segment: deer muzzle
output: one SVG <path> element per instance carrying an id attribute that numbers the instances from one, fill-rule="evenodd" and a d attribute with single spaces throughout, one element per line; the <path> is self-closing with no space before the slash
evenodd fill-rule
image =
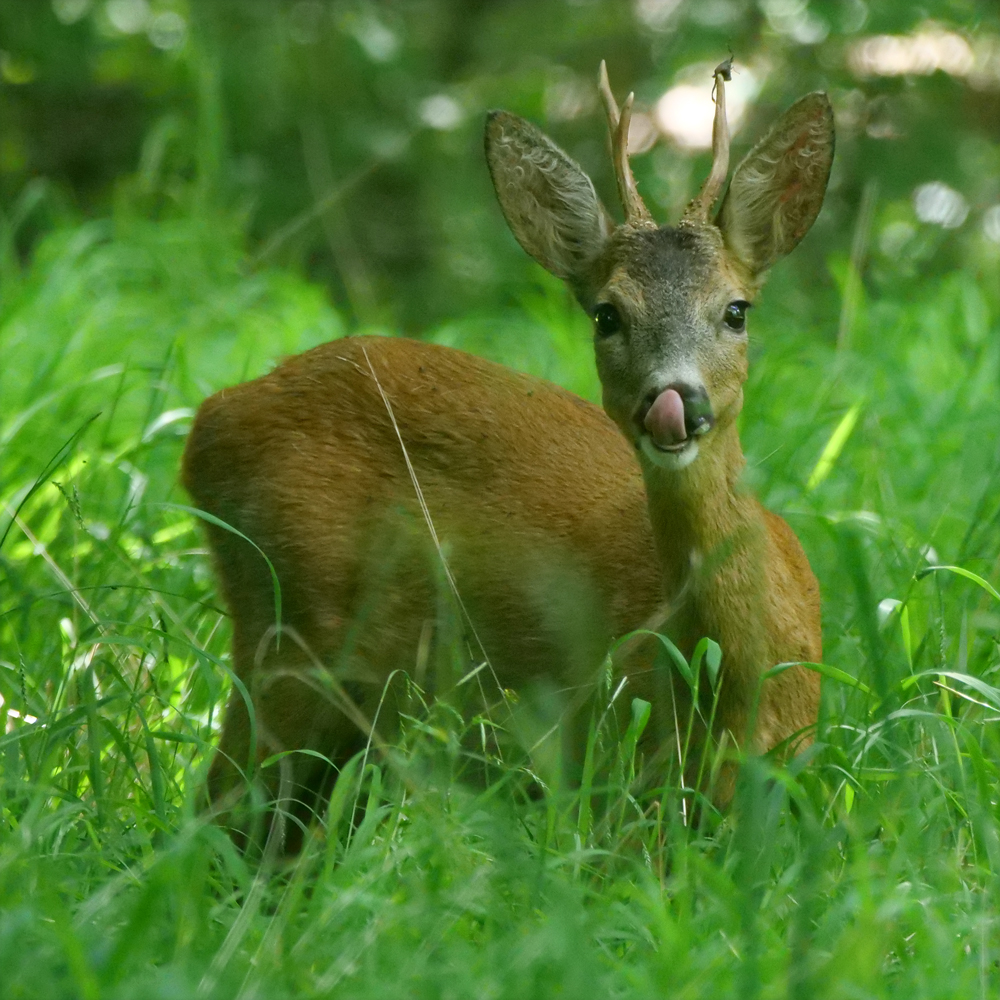
<path id="1" fill-rule="evenodd" d="M 642 425 L 656 447 L 665 451 L 678 451 L 685 447 L 691 440 L 708 432 L 714 426 L 715 420 L 707 393 L 702 386 L 674 385 L 660 391 L 652 400 L 642 418 Z"/>

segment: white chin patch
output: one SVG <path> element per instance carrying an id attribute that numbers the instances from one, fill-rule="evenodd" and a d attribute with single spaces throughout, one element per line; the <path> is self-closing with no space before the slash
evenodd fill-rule
<path id="1" fill-rule="evenodd" d="M 666 451 L 657 447 L 648 434 L 643 434 L 640 440 L 640 450 L 652 464 L 665 469 L 676 471 L 681 470 L 692 464 L 698 455 L 699 451 L 698 439 L 690 438 L 684 448 L 678 451 Z"/>

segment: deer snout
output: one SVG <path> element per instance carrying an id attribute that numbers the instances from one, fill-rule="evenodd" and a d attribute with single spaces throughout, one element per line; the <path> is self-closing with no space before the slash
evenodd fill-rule
<path id="1" fill-rule="evenodd" d="M 658 448 L 669 450 L 676 449 L 685 444 L 689 438 L 695 438 L 708 432 L 715 425 L 715 419 L 707 392 L 703 386 L 695 386 L 684 383 L 676 383 L 665 388 L 650 392 L 638 414 L 639 423 Z"/>

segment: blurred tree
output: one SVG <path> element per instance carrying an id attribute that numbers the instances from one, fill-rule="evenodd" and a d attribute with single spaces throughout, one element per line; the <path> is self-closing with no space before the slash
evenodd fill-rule
<path id="1" fill-rule="evenodd" d="M 616 91 L 637 93 L 636 160 L 639 182 L 664 219 L 673 218 L 708 165 L 702 142 L 712 66 L 732 50 L 738 65 L 734 93 L 744 108 L 735 142 L 739 154 L 781 107 L 809 89 L 830 90 L 838 116 L 838 156 L 822 229 L 789 266 L 815 275 L 824 269 L 813 255 L 835 247 L 860 266 L 873 252 L 910 274 L 954 268 L 992 239 L 988 212 L 1000 199 L 1000 13 L 994 0 L 932 0 L 917 7 L 905 0 L 698 0 L 39 0 L 6 0 L 0 7 L 0 207 L 17 254 L 28 254 L 38 234 L 62 213 L 143 212 L 240 212 L 248 229 L 251 262 L 290 262 L 328 285 L 336 304 L 357 323 L 419 331 L 456 315 L 495 310 L 539 278 L 499 222 L 480 150 L 483 112 L 502 105 L 537 120 L 585 166 L 611 205 L 613 187 L 594 90 L 595 67 L 606 57 Z M 836 308 L 840 292 L 833 285 L 810 292 L 814 309 Z"/>

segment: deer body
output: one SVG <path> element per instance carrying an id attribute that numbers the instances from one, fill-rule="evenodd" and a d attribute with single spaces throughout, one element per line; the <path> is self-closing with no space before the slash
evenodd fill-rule
<path id="1" fill-rule="evenodd" d="M 402 448 L 408 456 L 477 636 L 466 635 L 472 667 L 486 655 L 502 687 L 523 691 L 542 677 L 564 690 L 589 681 L 613 638 L 650 619 L 661 602 L 660 575 L 641 476 L 630 448 L 602 410 L 549 383 L 452 349 L 396 338 L 347 338 L 294 357 L 263 378 L 215 394 L 200 409 L 185 454 L 183 479 L 196 504 L 255 541 L 273 562 L 281 585 L 283 621 L 310 651 L 289 636 L 274 644 L 275 598 L 270 574 L 259 552 L 237 535 L 210 523 L 207 530 L 225 600 L 232 612 L 234 669 L 253 694 L 259 730 L 255 756 L 258 761 L 277 751 L 308 746 L 340 763 L 363 745 L 368 735 L 311 686 L 281 674 L 309 671 L 314 657 L 332 669 L 367 719 L 392 732 L 393 698 L 378 712 L 386 681 L 393 670 L 406 670 L 424 687 L 434 680 L 418 662 L 421 637 L 433 638 L 439 593 L 445 585 Z M 233 692 L 209 783 L 214 798 L 238 786 L 250 752 L 250 725 L 242 694 Z M 496 684 L 485 678 L 488 698 L 498 694 Z"/>
<path id="2" fill-rule="evenodd" d="M 238 675 L 250 681 L 262 735 L 256 756 L 304 746 L 340 760 L 361 741 L 358 726 L 317 697 L 301 679 L 305 649 L 327 669 L 340 673 L 366 718 L 373 719 L 386 679 L 395 668 L 420 670 L 418 649 L 434 612 L 434 565 L 416 495 L 421 488 L 475 633 L 501 688 L 523 689 L 544 679 L 563 690 L 592 686 L 609 638 L 645 625 L 671 636 L 687 656 L 704 635 L 718 641 L 724 653 L 716 734 L 758 751 L 809 739 L 820 701 L 818 676 L 797 665 L 764 681 L 771 666 L 821 659 L 818 587 L 797 538 L 785 522 L 762 507 L 739 483 L 744 461 L 736 427 L 747 371 L 745 315 L 772 263 L 795 247 L 819 212 L 833 155 L 833 119 L 825 95 L 811 94 L 793 106 L 738 167 L 716 219 L 708 218 L 729 168 L 724 88 L 728 66 L 718 68 L 714 162 L 709 180 L 677 228 L 657 226 L 641 201 L 628 165 L 627 142 L 631 97 L 619 111 L 602 66 L 602 81 L 625 224 L 615 226 L 583 171 L 533 125 L 504 111 L 491 114 L 486 129 L 487 159 L 502 211 L 523 249 L 568 284 L 595 325 L 595 352 L 607 418 L 566 392 L 463 354 L 406 341 L 341 341 L 309 352 L 254 383 L 218 394 L 203 405 L 187 448 L 184 481 L 198 504 L 254 540 L 273 560 L 285 595 L 285 620 L 305 641 L 276 648 L 267 639 L 274 622 L 274 597 L 264 562 L 244 540 L 211 526 L 210 539 L 234 624 L 234 660 Z M 648 757 L 670 748 L 680 691 L 651 661 L 648 643 L 625 647 L 617 665 L 633 693 L 652 702 L 655 722 L 646 731 Z M 249 747 L 247 712 L 237 691 L 230 703 L 211 779 L 213 797 L 233 786 Z"/>
<path id="3" fill-rule="evenodd" d="M 667 600 L 659 626 L 689 653 L 702 635 L 720 642 L 724 659 L 718 730 L 759 751 L 799 737 L 815 723 L 819 701 L 819 676 L 797 665 L 761 684 L 768 669 L 780 663 L 817 662 L 821 657 L 818 586 L 797 540 L 785 522 L 765 510 L 739 486 L 744 460 L 736 428 L 747 372 L 746 314 L 771 265 L 795 247 L 818 216 L 833 157 L 833 115 L 825 94 L 806 95 L 789 110 L 738 166 L 716 218 L 709 217 L 728 172 L 729 140 L 725 106 L 726 63 L 715 71 L 716 103 L 712 173 L 677 227 L 657 227 L 639 195 L 628 161 L 627 143 L 632 96 L 618 109 L 602 63 L 600 87 L 608 118 L 617 183 L 626 222 L 615 226 L 584 172 L 532 124 L 502 111 L 490 116 L 486 132 L 487 158 L 501 207 L 515 238 L 542 266 L 566 282 L 595 323 L 595 351 L 605 410 L 636 450 L 642 469 Z M 657 694 L 656 675 L 635 676 L 635 687 Z M 725 800 L 731 790 L 731 771 L 718 797 Z M 654 735 L 664 745 L 669 725 Z"/>

